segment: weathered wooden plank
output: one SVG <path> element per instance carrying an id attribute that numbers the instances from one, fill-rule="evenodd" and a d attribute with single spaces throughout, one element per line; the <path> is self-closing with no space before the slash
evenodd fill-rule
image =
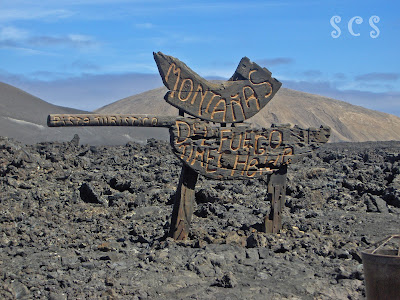
<path id="1" fill-rule="evenodd" d="M 194 209 L 195 195 L 195 187 L 198 177 L 198 173 L 194 170 L 187 166 L 188 165 L 183 164 L 175 198 L 171 220 L 170 230 L 169 235 L 176 240 L 183 240 L 187 238 L 189 233 L 191 221 Z M 179 116 L 184 118 L 184 111 L 179 110 Z"/>
<path id="2" fill-rule="evenodd" d="M 197 181 L 198 175 L 196 171 L 185 165 L 183 165 L 177 190 L 171 219 L 171 223 L 169 235 L 176 240 L 182 240 L 186 239 L 189 233 L 190 225 L 193 213 L 195 197 L 195 186 Z"/>
<path id="3" fill-rule="evenodd" d="M 79 126 L 130 126 L 153 127 L 169 127 L 174 124 L 178 118 L 170 116 L 159 116 L 143 114 L 144 115 L 124 114 L 71 114 L 49 114 L 47 121 L 49 127 Z"/>
<path id="4" fill-rule="evenodd" d="M 242 58 L 233 76 L 227 81 L 220 84 L 216 84 L 209 82 L 194 72 L 185 64 L 179 60 L 171 56 L 159 52 L 154 54 L 154 58 L 165 86 L 170 90 L 164 97 L 167 102 L 191 115 L 201 119 L 221 123 L 232 123 L 241 122 L 251 117 L 261 110 L 273 97 L 281 86 L 281 82 L 270 76 L 271 72 L 251 61 L 246 57 Z"/>
<path id="5" fill-rule="evenodd" d="M 215 179 L 234 179 L 259 177 L 276 172 L 280 167 L 298 159 L 328 141 L 330 129 L 325 126 L 318 129 L 303 129 L 296 126 L 292 128 L 286 125 L 267 128 L 254 129 L 249 126 L 229 127 L 213 127 L 209 123 L 196 119 L 179 119 L 170 129 L 173 152 L 188 166 L 204 176 Z"/>
<path id="6" fill-rule="evenodd" d="M 266 233 L 279 233 L 282 227 L 282 212 L 285 201 L 286 193 L 286 184 L 287 166 L 282 166 L 278 171 L 270 176 L 268 184 L 268 197 L 271 203 L 271 207 L 270 214 L 265 217 L 264 224 L 264 229 Z"/>

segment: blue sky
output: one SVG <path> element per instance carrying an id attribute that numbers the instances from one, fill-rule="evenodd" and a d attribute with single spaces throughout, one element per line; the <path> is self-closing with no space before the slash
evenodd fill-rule
<path id="1" fill-rule="evenodd" d="M 202 76 L 229 78 L 234 71 L 242 56 L 246 56 L 267 68 L 288 88 L 319 94 L 400 116 L 400 4 L 396 1 L 352 1 L 348 0 L 302 1 L 215 1 L 99 0 L 47 0 L 35 1 L 13 0 L 0 0 L 0 81 L 11 84 L 54 104 L 91 110 L 128 96 L 154 88 L 162 85 L 152 55 L 152 51 L 160 51 L 179 58 Z M 333 23 L 340 29 L 340 34 L 336 39 L 331 36 L 339 33 L 331 24 L 332 16 L 339 16 L 342 21 Z M 362 17 L 362 23 L 358 24 L 354 17 Z"/>

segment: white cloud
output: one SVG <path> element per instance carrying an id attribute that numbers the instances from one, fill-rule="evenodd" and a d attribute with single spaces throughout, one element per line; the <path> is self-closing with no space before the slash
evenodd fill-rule
<path id="1" fill-rule="evenodd" d="M 371 72 L 373 73 L 362 74 L 355 77 L 355 80 L 358 81 L 385 81 L 383 82 L 390 81 L 395 81 L 399 79 L 400 79 L 400 73 L 382 72 Z"/>
<path id="2" fill-rule="evenodd" d="M 26 31 L 13 26 L 3 26 L 5 27 L 0 27 L 0 40 L 4 41 L 7 40 L 11 41 L 24 39 L 28 36 L 28 32 Z"/>
<path id="3" fill-rule="evenodd" d="M 95 38 L 87 35 L 77 34 L 69 34 L 68 37 L 69 38 L 71 43 L 77 46 L 94 46 L 98 44 L 98 42 L 96 42 Z"/>
<path id="4" fill-rule="evenodd" d="M 28 45 L 41 46 L 68 46 L 78 48 L 85 48 L 97 46 L 100 44 L 95 40 L 95 38 L 87 35 L 75 34 L 69 34 L 65 36 L 35 36 L 26 41 Z"/>
<path id="5" fill-rule="evenodd" d="M 100 66 L 97 65 L 89 61 L 79 59 L 74 61 L 69 65 L 65 67 L 70 68 L 77 70 L 96 71 L 100 69 Z"/>
<path id="6" fill-rule="evenodd" d="M 4 0 L 1 2 L 4 2 L 8 4 L 33 5 L 49 6 L 55 3 L 55 2 L 59 5 L 65 6 L 70 5 L 90 5 L 109 4 L 132 3 L 136 3 L 159 2 L 163 0 L 152 0 L 154 1 L 146 0 L 56 0 L 58 1 L 50 0 L 43 0 L 39 1 L 31 0 Z"/>
<path id="7" fill-rule="evenodd" d="M 29 45 L 25 45 L 25 42 L 29 35 L 29 32 L 25 30 L 12 26 L 4 26 L 0 28 L 0 49 L 11 49 L 18 52 L 23 55 L 53 55 L 52 53 L 46 52 L 29 47 Z"/>
<path id="8" fill-rule="evenodd" d="M 337 87 L 335 82 L 329 81 L 306 81 L 286 80 L 282 80 L 284 87 L 305 92 L 316 94 L 348 102 L 352 104 L 375 110 L 397 115 L 400 116 L 400 91 L 384 91 L 380 92 L 364 91 L 349 86 L 340 89 Z"/>
<path id="9" fill-rule="evenodd" d="M 0 22 L 5 22 L 21 20 L 32 20 L 39 19 L 41 20 L 49 18 L 53 19 L 68 18 L 74 14 L 72 11 L 61 9 L 50 10 L 33 8 L 34 9 L 0 9 Z"/>
<path id="10" fill-rule="evenodd" d="M 189 35 L 180 33 L 161 31 L 152 36 L 142 38 L 147 42 L 145 43 L 153 44 L 158 47 L 160 47 L 169 44 L 179 45 L 200 43 L 203 44 L 207 43 L 211 44 L 211 43 L 215 42 L 216 38 L 211 36 L 209 36 L 206 40 L 202 37 L 195 35 Z"/>
<path id="11" fill-rule="evenodd" d="M 15 27 L 16 26 L 0 26 L 0 48 L 16 50 L 24 54 L 52 54 L 37 48 L 45 46 L 57 46 L 72 47 L 82 49 L 92 48 L 98 46 L 99 42 L 94 37 L 80 34 L 70 34 L 62 36 L 48 36 L 50 35 L 35 36 L 27 30 Z"/>
<path id="12" fill-rule="evenodd" d="M 13 50 L 19 51 L 21 54 L 26 55 L 37 55 L 52 56 L 56 56 L 56 54 L 50 52 L 38 50 L 30 48 L 24 47 L 13 47 L 12 46 Z"/>
<path id="13" fill-rule="evenodd" d="M 264 59 L 260 59 L 256 60 L 256 64 L 257 63 L 260 65 L 268 67 L 270 66 L 281 65 L 292 64 L 294 63 L 294 59 L 290 57 L 276 57 L 278 58 Z"/>
<path id="14" fill-rule="evenodd" d="M 160 0 L 56 0 L 58 1 L 50 0 L 32 1 L 22 0 L 1 0 L 0 21 L 40 19 L 57 19 L 71 17 L 86 19 L 99 19 L 131 18 L 134 16 L 147 16 L 154 17 L 155 14 L 161 14 L 175 12 L 180 12 L 182 13 L 195 11 L 210 14 L 218 14 L 245 9 L 250 10 L 261 9 L 265 7 L 272 9 L 290 5 L 296 5 L 296 3 L 287 3 L 280 1 L 233 2 L 225 1 L 196 1 L 186 2 L 179 0 L 166 1 Z"/>
<path id="15" fill-rule="evenodd" d="M 145 23 L 135 24 L 135 27 L 141 29 L 151 29 L 155 27 L 155 25 L 151 23 L 147 23 L 149 22 Z"/>

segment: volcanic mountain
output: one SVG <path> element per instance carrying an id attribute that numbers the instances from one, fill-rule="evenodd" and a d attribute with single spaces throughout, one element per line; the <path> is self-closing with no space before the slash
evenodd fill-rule
<path id="1" fill-rule="evenodd" d="M 108 145 L 123 144 L 129 141 L 144 141 L 148 138 L 166 139 L 168 132 L 166 129 L 156 128 L 138 128 L 88 127 L 51 128 L 47 127 L 47 118 L 48 114 L 63 114 L 90 113 L 84 111 L 53 105 L 19 89 L 10 85 L 0 82 L 0 136 L 4 136 L 15 139 L 24 143 L 29 144 L 45 141 L 68 141 L 72 139 L 76 133 L 80 136 L 80 143 L 96 145 Z"/>
<path id="2" fill-rule="evenodd" d="M 273 123 L 288 123 L 305 128 L 326 125 L 330 126 L 333 131 L 329 142 L 350 141 L 356 142 L 367 141 L 377 141 L 400 140 L 400 117 L 368 109 L 341 101 L 289 89 L 281 88 L 268 105 L 248 121 L 255 126 L 268 127 Z M 0 82 L 0 136 L 6 136 L 20 141 L 27 144 L 43 141 L 68 141 L 72 139 L 75 133 L 79 134 L 81 143 L 86 143 L 94 145 L 112 145 L 123 144 L 132 140 L 143 142 L 149 138 L 169 140 L 168 130 L 163 128 L 104 127 L 85 127 L 49 128 L 46 123 L 48 114 L 91 113 L 70 108 L 53 105 L 10 85 Z M 164 101 L 164 96 L 167 90 L 164 86 L 146 92 L 128 97 L 95 110 L 95 113 L 113 114 L 120 113 L 165 115 L 178 116 L 178 110 Z"/>
<path id="3" fill-rule="evenodd" d="M 344 141 L 351 142 L 400 140 L 400 118 L 393 115 L 368 109 L 341 101 L 321 96 L 293 90 L 282 87 L 268 105 L 248 121 L 255 126 L 268 127 L 273 123 L 288 123 L 292 125 L 296 124 L 303 128 L 314 127 L 320 127 L 320 125 L 326 125 L 331 127 L 332 134 L 329 142 L 339 142 Z M 174 116 L 178 115 L 178 110 L 164 101 L 163 98 L 167 90 L 164 86 L 140 94 L 125 98 L 96 110 L 95 113 L 127 113 L 165 115 L 170 115 Z"/>

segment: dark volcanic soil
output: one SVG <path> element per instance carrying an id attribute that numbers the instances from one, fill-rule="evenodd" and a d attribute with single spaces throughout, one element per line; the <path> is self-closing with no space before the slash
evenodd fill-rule
<path id="1" fill-rule="evenodd" d="M 400 233 L 400 142 L 343 144 L 329 144 L 317 151 L 314 157 L 307 157 L 289 168 L 287 195 L 281 235 L 260 233 L 260 225 L 269 208 L 266 198 L 266 183 L 262 180 L 234 181 L 219 182 L 200 178 L 197 185 L 196 204 L 190 239 L 184 242 L 177 242 L 165 237 L 169 225 L 173 199 L 181 167 L 167 143 L 150 140 L 145 146 L 133 143 L 118 147 L 93 147 L 72 143 L 42 143 L 30 146 L 24 146 L 6 138 L 0 138 L 0 299 L 253 299 L 363 299 L 365 292 L 360 252 L 389 234 Z"/>

